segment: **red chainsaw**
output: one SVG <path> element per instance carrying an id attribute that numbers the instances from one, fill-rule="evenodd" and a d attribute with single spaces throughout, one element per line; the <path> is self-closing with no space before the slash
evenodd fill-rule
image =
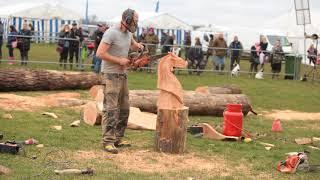
<path id="1" fill-rule="evenodd" d="M 131 62 L 130 67 L 132 68 L 130 69 L 135 69 L 146 66 L 147 65 L 151 62 L 159 59 L 167 55 L 167 53 L 156 55 L 150 55 L 148 50 L 144 45 L 144 48 L 139 50 L 136 52 L 134 52 L 129 55 L 129 59 Z"/>

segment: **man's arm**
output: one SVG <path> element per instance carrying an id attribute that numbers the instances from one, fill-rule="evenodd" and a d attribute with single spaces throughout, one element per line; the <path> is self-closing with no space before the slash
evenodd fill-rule
<path id="1" fill-rule="evenodd" d="M 136 42 L 132 36 L 131 45 L 131 49 L 135 51 L 135 50 L 142 49 L 145 47 L 141 44 Z"/>
<path id="2" fill-rule="evenodd" d="M 110 49 L 110 44 L 109 44 L 102 42 L 101 42 L 97 50 L 97 54 L 96 54 L 100 59 L 111 62 L 122 65 L 123 66 L 128 65 L 130 62 L 131 61 L 126 58 L 123 58 L 114 56 L 109 53 L 108 54 L 109 47 Z"/>

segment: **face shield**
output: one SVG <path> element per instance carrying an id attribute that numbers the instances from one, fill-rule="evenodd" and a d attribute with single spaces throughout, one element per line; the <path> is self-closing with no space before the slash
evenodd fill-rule
<path id="1" fill-rule="evenodd" d="M 127 30 L 131 32 L 131 33 L 135 33 L 138 28 L 138 24 L 137 21 L 133 20 L 131 24 L 129 26 L 128 24 Z"/>

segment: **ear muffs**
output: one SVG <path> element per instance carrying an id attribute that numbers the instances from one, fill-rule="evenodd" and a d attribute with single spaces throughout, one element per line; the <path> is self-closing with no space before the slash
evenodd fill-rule
<path id="1" fill-rule="evenodd" d="M 135 11 L 131 9 L 128 9 L 129 13 L 128 11 L 128 15 L 125 20 L 125 21 L 127 25 L 131 25 L 131 24 L 133 21 L 133 19 Z"/>

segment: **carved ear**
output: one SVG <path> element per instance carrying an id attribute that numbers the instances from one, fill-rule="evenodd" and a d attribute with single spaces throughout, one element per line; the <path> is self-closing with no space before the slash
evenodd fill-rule
<path id="1" fill-rule="evenodd" d="M 181 68 L 185 68 L 187 65 L 187 61 L 186 61 L 180 57 L 179 57 L 175 55 L 173 55 L 172 60 L 172 66 L 174 67 Z"/>

